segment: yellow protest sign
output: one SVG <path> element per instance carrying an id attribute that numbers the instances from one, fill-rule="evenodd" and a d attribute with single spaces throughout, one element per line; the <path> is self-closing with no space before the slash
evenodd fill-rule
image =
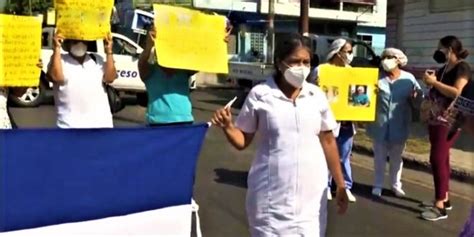
<path id="1" fill-rule="evenodd" d="M 204 14 L 198 11 L 183 8 L 154 4 L 155 17 L 156 39 L 155 44 L 157 60 L 161 66 L 169 68 L 184 69 L 213 73 L 228 73 L 228 63 L 227 46 L 224 41 L 226 24 L 225 18 L 221 16 Z"/>
<path id="2" fill-rule="evenodd" d="M 86 40 L 92 40 L 103 39 L 111 32 L 110 19 L 113 6 L 113 0 L 55 0 L 55 7 L 57 11 L 56 19 L 58 31 L 60 33 L 67 39 Z"/>
<path id="3" fill-rule="evenodd" d="M 319 84 L 321 88 L 326 95 L 331 106 L 332 111 L 338 121 L 375 121 L 376 97 L 375 93 L 378 80 L 378 69 L 374 68 L 348 68 L 332 66 L 328 64 L 324 64 L 319 67 Z"/>
<path id="4" fill-rule="evenodd" d="M 37 17 L 21 16 L 8 15 L 0 14 L 0 86 L 8 86 L 12 87 L 19 86 L 39 86 L 40 69 L 35 65 L 37 65 L 41 55 L 41 21 Z"/>

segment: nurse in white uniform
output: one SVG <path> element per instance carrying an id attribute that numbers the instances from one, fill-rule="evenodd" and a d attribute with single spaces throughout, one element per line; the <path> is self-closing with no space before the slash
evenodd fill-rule
<path id="1" fill-rule="evenodd" d="M 345 213 L 348 201 L 340 166 L 337 145 L 332 131 L 337 125 L 324 94 L 318 87 L 306 82 L 310 69 L 310 45 L 308 39 L 297 35 L 291 35 L 277 47 L 275 60 L 277 68 L 276 75 L 251 90 L 234 125 L 229 107 L 216 111 L 212 123 L 222 128 L 230 143 L 239 150 L 245 149 L 258 132 L 258 150 L 249 173 L 246 207 L 251 236 L 325 236 L 327 213 L 326 187 L 328 180 L 328 167 L 338 186 L 336 197 L 340 213 Z"/>

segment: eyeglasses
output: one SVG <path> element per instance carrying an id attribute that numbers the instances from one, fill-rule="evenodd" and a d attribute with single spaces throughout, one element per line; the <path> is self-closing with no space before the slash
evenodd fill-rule
<path id="1" fill-rule="evenodd" d="M 392 55 L 386 55 L 381 57 L 383 58 L 381 59 L 397 59 L 397 57 Z"/>
<path id="2" fill-rule="evenodd" d="M 354 52 L 351 50 L 349 51 L 340 51 L 344 53 L 352 54 Z"/>

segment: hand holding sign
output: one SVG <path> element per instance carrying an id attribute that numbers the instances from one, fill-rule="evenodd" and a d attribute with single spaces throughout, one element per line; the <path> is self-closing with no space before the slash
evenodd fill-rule
<path id="1" fill-rule="evenodd" d="M 211 15 L 205 14 L 198 11 L 191 10 L 184 8 L 174 7 L 166 5 L 154 5 L 155 16 L 156 36 L 155 46 L 158 62 L 162 66 L 167 68 L 182 69 L 214 73 L 228 73 L 227 46 L 223 40 L 226 36 L 225 25 L 225 18 L 221 16 Z"/>
<path id="2" fill-rule="evenodd" d="M 5 86 L 9 87 L 30 86 L 38 86 L 39 83 L 40 71 L 37 66 L 38 60 L 41 54 L 41 21 L 36 17 L 6 15 L 0 14 L 0 87 Z"/>
<path id="3" fill-rule="evenodd" d="M 110 19 L 114 3 L 113 0 L 102 0 L 98 1 L 84 0 L 55 0 L 55 6 L 57 10 L 57 24 L 58 30 L 66 39 L 87 40 L 96 40 L 105 38 L 110 31 L 111 28 L 110 23 Z"/>

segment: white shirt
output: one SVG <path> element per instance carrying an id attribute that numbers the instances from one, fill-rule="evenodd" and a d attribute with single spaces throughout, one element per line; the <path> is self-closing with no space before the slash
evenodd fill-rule
<path id="1" fill-rule="evenodd" d="M 11 124 L 10 119 L 7 112 L 7 105 L 8 93 L 8 89 L 3 87 L 0 87 L 0 129 L 11 129 Z"/>
<path id="2" fill-rule="evenodd" d="M 96 62 L 88 54 L 82 65 L 68 54 L 61 54 L 64 79 L 64 85 L 54 84 L 54 94 L 57 112 L 57 126 L 60 128 L 110 128 L 114 126 L 107 95 L 102 84 L 104 73 L 103 65 L 104 61 L 100 56 L 96 55 Z"/>
<path id="3" fill-rule="evenodd" d="M 246 203 L 251 235 L 256 236 L 317 236 L 324 235 L 326 218 L 326 203 L 324 195 L 328 180 L 328 169 L 323 150 L 318 137 L 320 131 L 330 131 L 336 128 L 336 122 L 323 92 L 315 85 L 305 82 L 299 95 L 294 103 L 284 95 L 272 78 L 261 84 L 254 87 L 250 92 L 242 109 L 236 121 L 236 126 L 244 132 L 249 133 L 258 133 L 258 150 L 250 170 L 248 180 L 248 190 Z"/>

